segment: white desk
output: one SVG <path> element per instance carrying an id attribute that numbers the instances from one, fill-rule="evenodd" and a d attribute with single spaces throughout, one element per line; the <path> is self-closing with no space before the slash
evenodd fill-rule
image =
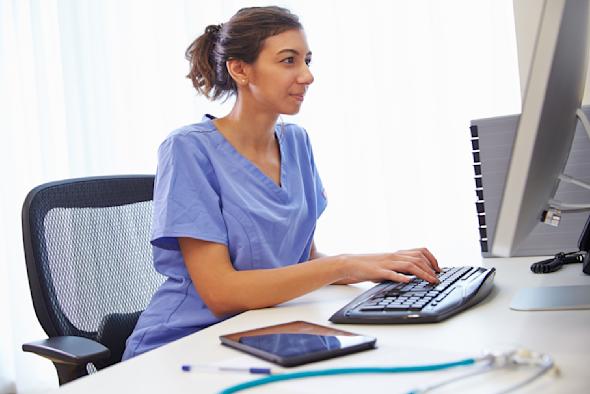
<path id="1" fill-rule="evenodd" d="M 590 284 L 590 276 L 583 275 L 580 265 L 566 266 L 556 274 L 534 275 L 529 270 L 531 258 L 486 259 L 484 265 L 497 267 L 496 287 L 490 296 L 479 305 L 441 323 L 418 325 L 334 325 L 340 328 L 377 337 L 377 349 L 295 368 L 289 371 L 348 366 L 381 366 L 419 364 L 453 360 L 480 354 L 482 349 L 504 349 L 508 347 L 523 347 L 551 354 L 561 369 L 561 377 L 547 375 L 522 389 L 522 393 L 571 393 L 590 392 L 590 382 L 588 368 L 590 364 L 590 310 L 568 311 L 520 312 L 509 309 L 510 300 L 523 281 L 529 286 L 544 286 Z M 330 326 L 328 319 L 335 311 L 372 284 L 353 286 L 330 286 L 274 308 L 247 312 L 166 346 L 63 386 L 56 394 L 118 392 L 143 393 L 214 393 L 230 385 L 257 378 L 251 375 L 225 372 L 203 373 L 183 373 L 180 365 L 188 363 L 203 363 L 238 366 L 270 366 L 270 364 L 221 345 L 218 339 L 220 335 L 262 326 L 297 320 L 303 320 Z M 290 381 L 273 384 L 246 391 L 250 393 L 367 393 L 380 392 L 395 393 L 406 392 L 426 382 L 436 382 L 467 371 L 458 369 L 454 371 L 413 374 L 339 376 Z M 497 371 L 466 380 L 434 392 L 495 392 L 528 376 L 533 371 L 524 367 L 516 371 Z"/>

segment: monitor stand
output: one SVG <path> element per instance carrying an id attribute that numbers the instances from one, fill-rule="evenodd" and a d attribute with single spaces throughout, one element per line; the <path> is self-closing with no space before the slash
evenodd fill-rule
<path id="1" fill-rule="evenodd" d="M 567 286 L 549 287 L 527 288 L 522 289 L 513 297 L 510 308 L 514 310 L 524 311 L 559 310 L 567 310 L 590 309 L 590 285 L 581 285 L 577 286 Z"/>

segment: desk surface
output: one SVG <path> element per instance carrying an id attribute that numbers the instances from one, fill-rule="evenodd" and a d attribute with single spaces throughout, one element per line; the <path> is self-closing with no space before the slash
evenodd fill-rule
<path id="1" fill-rule="evenodd" d="M 511 298 L 525 282 L 527 287 L 590 284 L 590 276 L 583 275 L 580 265 L 565 266 L 561 271 L 546 275 L 535 275 L 528 270 L 532 258 L 509 259 L 485 259 L 483 265 L 497 267 L 495 288 L 490 296 L 479 305 L 441 323 L 414 325 L 334 325 L 335 327 L 377 337 L 377 349 L 290 369 L 294 371 L 347 366 L 392 366 L 450 361 L 481 354 L 482 349 L 500 350 L 517 347 L 523 347 L 552 355 L 561 371 L 561 376 L 548 375 L 525 387 L 520 393 L 537 393 L 589 392 L 588 368 L 590 362 L 590 310 L 564 311 L 520 312 L 509 309 Z M 66 385 L 59 389 L 58 393 L 140 392 L 145 393 L 215 393 L 228 386 L 253 379 L 251 375 L 227 372 L 211 372 L 183 373 L 180 365 L 203 363 L 228 366 L 272 366 L 271 364 L 220 345 L 218 337 L 228 333 L 296 320 L 304 320 L 325 325 L 333 325 L 328 320 L 331 314 L 373 284 L 361 284 L 352 286 L 329 286 L 276 307 L 247 312 L 170 344 Z M 340 376 L 316 378 L 278 383 L 249 390 L 248 393 L 270 392 L 275 393 L 357 393 L 368 390 L 377 392 L 400 393 L 419 387 L 427 382 L 437 382 L 468 370 L 413 374 Z M 436 393 L 453 392 L 496 392 L 529 376 L 534 369 L 521 368 L 517 370 L 503 370 L 480 375 L 435 391 Z"/>

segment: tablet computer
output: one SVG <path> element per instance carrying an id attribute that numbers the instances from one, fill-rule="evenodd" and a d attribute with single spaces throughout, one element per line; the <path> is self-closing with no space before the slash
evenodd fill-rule
<path id="1" fill-rule="evenodd" d="M 376 343 L 376 338 L 356 334 L 349 332 L 302 321 L 295 321 L 287 323 L 219 336 L 222 344 L 242 351 L 285 367 L 295 366 L 369 349 L 374 348 Z"/>

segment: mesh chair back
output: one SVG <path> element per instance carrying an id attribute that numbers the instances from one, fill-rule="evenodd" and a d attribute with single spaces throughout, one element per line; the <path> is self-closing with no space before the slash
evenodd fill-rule
<path id="1" fill-rule="evenodd" d="M 30 192 L 23 206 L 23 235 L 28 276 L 35 310 L 40 323 L 49 337 L 65 335 L 83 336 L 100 342 L 111 350 L 111 358 L 98 368 L 120 361 L 126 339 L 132 331 L 139 315 L 164 279 L 153 267 L 151 246 L 149 242 L 151 220 L 154 176 L 116 176 L 75 179 L 41 185 Z"/>

